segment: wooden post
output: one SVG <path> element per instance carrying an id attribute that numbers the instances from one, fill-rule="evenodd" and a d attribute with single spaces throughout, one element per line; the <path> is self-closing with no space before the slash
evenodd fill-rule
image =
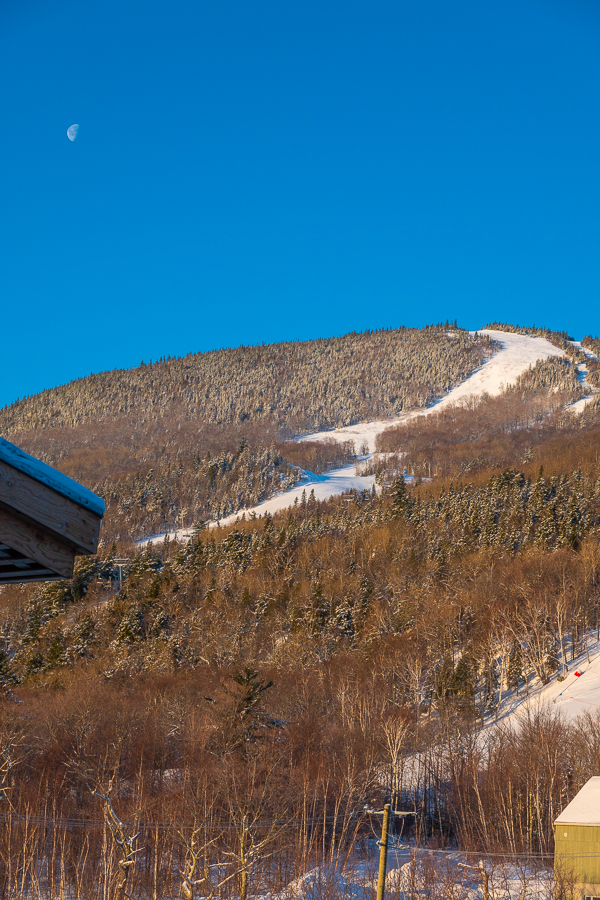
<path id="1" fill-rule="evenodd" d="M 382 833 L 380 844 L 380 852 L 379 869 L 377 889 L 377 900 L 384 900 L 386 872 L 387 866 L 387 856 L 390 812 L 391 808 L 390 804 L 385 804 L 383 812 Z"/>
<path id="2" fill-rule="evenodd" d="M 489 877 L 484 867 L 482 862 L 480 862 L 479 867 L 482 879 L 483 887 L 483 900 L 489 900 Z"/>
<path id="3" fill-rule="evenodd" d="M 483 900 L 489 900 L 490 896 L 489 885 L 489 876 L 482 861 L 479 861 L 478 866 L 473 866 L 459 862 L 458 866 L 467 869 L 478 871 L 482 879 L 483 895 Z"/>

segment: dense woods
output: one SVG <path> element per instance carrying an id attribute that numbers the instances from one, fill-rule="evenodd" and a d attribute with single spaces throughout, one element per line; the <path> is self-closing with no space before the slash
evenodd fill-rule
<path id="1" fill-rule="evenodd" d="M 346 465 L 356 460 L 353 442 L 285 442 L 271 447 L 255 449 L 243 439 L 235 452 L 211 452 L 188 459 L 180 459 L 178 464 L 152 468 L 144 475 L 139 473 L 118 481 L 107 480 L 94 486 L 94 490 L 105 499 L 107 509 L 102 541 L 104 545 L 114 540 L 137 539 L 199 524 L 207 520 L 217 521 L 246 507 L 254 506 L 278 491 L 288 490 L 302 479 L 305 471 L 320 473 L 334 467 Z"/>
<path id="2" fill-rule="evenodd" d="M 245 506 L 252 506 L 279 490 L 287 490 L 297 482 L 300 473 L 285 461 L 279 452 L 269 448 L 256 450 L 242 442 L 236 452 L 210 453 L 171 465 L 149 470 L 145 475 L 138 474 L 116 482 L 108 480 L 96 487 L 96 492 L 105 499 L 107 506 L 107 525 L 103 533 L 103 542 L 128 538 L 139 539 L 171 528 L 184 527 L 207 520 L 219 520 Z"/>
<path id="3" fill-rule="evenodd" d="M 471 339 L 468 333 L 446 324 L 419 329 L 403 328 L 351 334 L 342 337 L 221 350 L 147 364 L 131 370 L 109 372 L 91 376 L 19 401 L 0 411 L 0 431 L 6 438 L 32 430 L 74 427 L 86 422 L 110 421 L 126 415 L 131 431 L 145 431 L 147 424 L 163 419 L 180 424 L 192 420 L 199 436 L 205 426 L 263 422 L 287 431 L 308 432 L 345 425 L 371 418 L 391 418 L 410 408 L 423 407 L 461 381 L 493 350 L 488 338 Z"/>
<path id="4" fill-rule="evenodd" d="M 0 896 L 62 896 L 133 897 L 272 897 L 294 879 L 315 871 L 310 897 L 342 897 L 349 861 L 364 863 L 362 896 L 372 898 L 378 822 L 367 810 L 388 800 L 412 814 L 402 827 L 402 839 L 441 854 L 415 859 L 411 891 L 467 900 L 469 884 L 443 852 L 459 848 L 496 865 L 520 865 L 523 884 L 552 859 L 552 820 L 600 765 L 600 721 L 593 709 L 570 725 L 553 708 L 530 706 L 520 720 L 496 720 L 507 697 L 527 697 L 534 685 L 565 677 L 600 633 L 600 409 L 593 403 L 578 417 L 564 407 L 582 394 L 570 360 L 535 365 L 509 392 L 417 419 L 383 433 L 375 460 L 378 490 L 318 503 L 308 490 L 289 512 L 211 530 L 201 522 L 294 482 L 298 470 L 343 465 L 355 455 L 353 445 L 261 442 L 258 430 L 243 442 L 236 431 L 212 432 L 213 447 L 193 455 L 184 431 L 185 454 L 158 466 L 151 447 L 138 475 L 101 461 L 108 510 L 105 540 L 99 557 L 79 560 L 73 582 L 3 588 L 0 599 Z M 168 521 L 197 525 L 193 540 L 135 548 L 129 535 Z M 569 895 L 561 881 L 554 897 Z"/>

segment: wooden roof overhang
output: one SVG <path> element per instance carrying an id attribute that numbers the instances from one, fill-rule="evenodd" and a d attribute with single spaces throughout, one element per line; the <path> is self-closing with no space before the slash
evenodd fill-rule
<path id="1" fill-rule="evenodd" d="M 72 577 L 75 556 L 96 554 L 100 527 L 104 511 L 104 501 L 86 488 L 0 437 L 0 584 L 56 580 Z"/>

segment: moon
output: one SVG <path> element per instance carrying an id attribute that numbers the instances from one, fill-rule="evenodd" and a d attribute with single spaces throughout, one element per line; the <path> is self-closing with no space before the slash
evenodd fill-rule
<path id="1" fill-rule="evenodd" d="M 79 124 L 72 124 L 67 130 L 67 136 L 71 142 L 76 139 L 79 127 Z"/>

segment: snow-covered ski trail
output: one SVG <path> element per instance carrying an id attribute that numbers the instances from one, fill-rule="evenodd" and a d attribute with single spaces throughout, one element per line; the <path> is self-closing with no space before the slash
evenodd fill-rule
<path id="1" fill-rule="evenodd" d="M 544 338 L 493 330 L 483 330 L 471 333 L 488 335 L 500 345 L 500 349 L 463 382 L 454 388 L 440 400 L 423 410 L 414 410 L 393 420 L 377 421 L 343 427 L 333 430 L 305 435 L 298 440 L 305 441 L 317 441 L 332 438 L 342 441 L 354 440 L 357 452 L 366 441 L 370 453 L 374 453 L 376 438 L 381 432 L 389 427 L 419 416 L 428 415 L 470 398 L 478 398 L 485 394 L 496 397 L 507 387 L 515 383 L 519 375 L 538 362 L 552 356 L 562 357 L 565 353 Z"/>
<path id="2" fill-rule="evenodd" d="M 588 371 L 586 363 L 580 363 L 575 366 L 580 385 L 586 390 L 586 395 L 573 403 L 567 407 L 568 411 L 575 414 L 581 413 L 589 403 L 595 399 L 594 388 L 590 386 L 587 380 L 587 375 Z M 598 360 L 598 358 L 593 352 L 582 346 L 581 341 L 569 341 L 574 347 L 582 351 L 588 359 Z"/>
<path id="3" fill-rule="evenodd" d="M 564 352 L 544 338 L 493 330 L 482 330 L 477 333 L 489 335 L 501 348 L 466 379 L 437 402 L 425 409 L 412 411 L 398 418 L 364 423 L 302 436 L 299 441 L 320 441 L 333 438 L 341 441 L 354 440 L 357 453 L 365 444 L 369 454 L 374 454 L 377 436 L 388 427 L 439 411 L 448 406 L 484 395 L 497 396 L 507 387 L 515 382 L 519 375 L 538 362 L 552 356 L 563 357 Z M 252 508 L 241 510 L 221 520 L 208 524 L 226 526 L 234 523 L 243 515 L 249 517 L 275 513 L 288 508 L 306 491 L 307 498 L 313 489 L 316 500 L 325 500 L 354 489 L 358 491 L 373 490 L 374 476 L 358 475 L 354 464 L 321 475 L 305 472 L 303 480 L 292 489 L 275 495 Z M 193 528 L 169 532 L 169 539 L 188 540 L 193 533 Z M 140 545 L 164 540 L 166 533 L 136 542 Z"/>
<path id="4" fill-rule="evenodd" d="M 537 677 L 531 677 L 528 689 L 521 687 L 518 695 L 513 691 L 507 692 L 495 716 L 490 716 L 485 728 L 492 727 L 500 722 L 518 724 L 519 718 L 528 712 L 545 707 L 554 712 L 558 712 L 566 721 L 573 721 L 585 712 L 596 714 L 600 713 L 600 644 L 595 633 L 591 632 L 585 636 L 585 641 L 578 655 L 567 663 L 569 670 L 564 680 L 558 681 L 559 672 L 553 674 L 546 685 L 541 684 Z"/>

